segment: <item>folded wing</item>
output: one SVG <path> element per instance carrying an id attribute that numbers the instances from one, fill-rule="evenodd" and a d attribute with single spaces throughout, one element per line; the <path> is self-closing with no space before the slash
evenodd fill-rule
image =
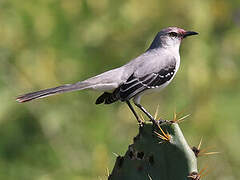
<path id="1" fill-rule="evenodd" d="M 125 83 L 120 86 L 119 96 L 122 101 L 128 100 L 145 90 L 149 89 L 158 88 L 160 87 L 167 82 L 172 79 L 175 73 L 176 69 L 176 63 L 163 68 L 158 72 L 153 72 L 146 75 L 142 77 L 137 77 L 132 74 Z"/>

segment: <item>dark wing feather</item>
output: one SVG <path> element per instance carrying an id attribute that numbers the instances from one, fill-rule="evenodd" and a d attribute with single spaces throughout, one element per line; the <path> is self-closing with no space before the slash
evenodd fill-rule
<path id="1" fill-rule="evenodd" d="M 106 104 L 110 104 L 115 102 L 119 100 L 119 88 L 117 88 L 111 93 L 105 92 L 100 96 L 98 97 L 95 103 L 96 104 L 102 104 L 102 103 Z"/>
<path id="2" fill-rule="evenodd" d="M 151 73 L 139 78 L 140 77 L 135 77 L 133 73 L 126 82 L 120 86 L 119 96 L 122 101 L 128 100 L 145 90 L 150 89 L 157 88 L 165 83 L 171 79 L 174 75 L 176 67 L 175 68 L 176 64 L 169 66 L 162 69 L 158 72 Z"/>

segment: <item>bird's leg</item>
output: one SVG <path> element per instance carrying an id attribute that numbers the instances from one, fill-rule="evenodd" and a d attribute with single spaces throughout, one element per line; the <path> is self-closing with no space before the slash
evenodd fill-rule
<path id="1" fill-rule="evenodd" d="M 126 101 L 127 104 L 133 113 L 137 120 L 140 126 L 142 125 L 142 122 L 136 112 L 133 107 L 129 101 Z"/>
<path id="2" fill-rule="evenodd" d="M 158 124 L 157 122 L 153 117 L 141 104 L 137 103 L 134 104 L 143 111 L 148 117 L 149 118 L 151 118 L 149 119 L 153 122 L 151 123 Z"/>

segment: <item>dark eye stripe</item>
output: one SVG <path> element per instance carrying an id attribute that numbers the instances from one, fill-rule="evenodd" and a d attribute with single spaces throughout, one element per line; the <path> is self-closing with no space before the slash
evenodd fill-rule
<path id="1" fill-rule="evenodd" d="M 172 37 L 177 37 L 178 35 L 179 34 L 175 32 L 171 32 L 168 34 Z"/>

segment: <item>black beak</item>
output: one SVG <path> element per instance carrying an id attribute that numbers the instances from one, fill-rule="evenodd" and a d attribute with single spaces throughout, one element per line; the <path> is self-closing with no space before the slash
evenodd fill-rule
<path id="1" fill-rule="evenodd" d="M 193 31 L 187 31 L 183 34 L 183 38 L 185 38 L 189 36 L 196 35 L 198 35 L 198 33 Z"/>

